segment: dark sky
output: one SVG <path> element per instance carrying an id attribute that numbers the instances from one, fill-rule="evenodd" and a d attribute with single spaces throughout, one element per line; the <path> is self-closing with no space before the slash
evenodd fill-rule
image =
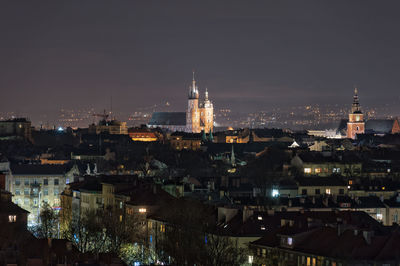
<path id="1" fill-rule="evenodd" d="M 360 100 L 364 106 L 399 101 L 400 67 L 400 6 L 398 1 L 281 1 L 235 1 L 231 0 L 195 1 L 133 1 L 100 1 L 65 1 L 2 1 L 0 5 L 0 76 L 1 100 L 0 111 L 15 111 L 36 113 L 65 108 L 92 106 L 100 110 L 108 107 L 112 95 L 114 109 L 125 112 L 169 100 L 178 109 L 185 109 L 192 69 L 196 71 L 201 91 L 207 86 L 215 107 L 229 107 L 235 110 L 259 110 L 278 105 L 318 103 L 351 103 L 353 86 L 359 86 Z"/>

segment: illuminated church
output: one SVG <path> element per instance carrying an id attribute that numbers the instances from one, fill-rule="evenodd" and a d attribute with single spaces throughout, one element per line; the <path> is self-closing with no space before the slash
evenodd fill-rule
<path id="1" fill-rule="evenodd" d="M 199 94 L 199 90 L 194 77 L 194 72 L 191 86 L 189 88 L 188 103 L 187 112 L 155 112 L 147 125 L 152 128 L 156 128 L 157 127 L 167 129 L 171 131 L 182 131 L 192 133 L 199 133 L 203 130 L 208 133 L 213 131 L 214 118 L 213 109 L 213 104 L 208 97 L 208 89 L 205 90 L 204 99 L 200 100 Z"/>
<path id="2" fill-rule="evenodd" d="M 395 134 L 400 133 L 400 126 L 398 118 L 392 119 L 365 119 L 360 106 L 357 87 L 354 92 L 353 101 L 350 113 L 348 119 L 342 119 L 336 132 L 344 138 L 356 139 L 357 135 L 364 134 L 382 135 L 391 134 Z"/>

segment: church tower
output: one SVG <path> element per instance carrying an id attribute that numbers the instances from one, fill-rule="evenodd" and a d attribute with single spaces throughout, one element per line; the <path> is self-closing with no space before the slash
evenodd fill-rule
<path id="1" fill-rule="evenodd" d="M 200 128 L 206 132 L 212 132 L 213 130 L 213 105 L 211 101 L 209 100 L 208 95 L 208 91 L 206 87 L 204 102 L 201 104 L 200 109 Z"/>
<path id="2" fill-rule="evenodd" d="M 194 76 L 194 71 L 193 74 L 192 85 L 190 86 L 188 98 L 188 107 L 186 115 L 186 132 L 197 133 L 201 132 L 200 124 L 200 120 L 199 99 L 199 93 Z"/>
<path id="3" fill-rule="evenodd" d="M 358 134 L 364 134 L 365 130 L 365 123 L 364 119 L 363 114 L 360 107 L 358 96 L 358 92 L 357 88 L 355 88 L 352 105 L 351 112 L 349 115 L 349 120 L 347 124 L 347 138 L 355 139 L 357 133 Z"/>

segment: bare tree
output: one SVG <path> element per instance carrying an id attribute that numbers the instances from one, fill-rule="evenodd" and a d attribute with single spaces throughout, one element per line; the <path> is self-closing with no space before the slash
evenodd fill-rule
<path id="1" fill-rule="evenodd" d="M 39 221 L 38 225 L 31 228 L 32 233 L 35 235 L 39 238 L 57 238 L 58 236 L 58 225 L 59 217 L 57 213 L 51 207 L 48 203 L 44 202 L 40 211 L 39 217 Z"/>

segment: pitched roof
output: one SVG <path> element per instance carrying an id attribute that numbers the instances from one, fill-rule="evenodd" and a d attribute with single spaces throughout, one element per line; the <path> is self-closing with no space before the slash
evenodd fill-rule
<path id="1" fill-rule="evenodd" d="M 297 179 L 299 186 L 345 186 L 347 185 L 345 181 L 344 182 L 341 178 L 334 176 L 330 176 L 332 177 L 317 177 L 307 178 L 301 177 L 297 178 Z"/>
<path id="2" fill-rule="evenodd" d="M 37 164 L 15 164 L 10 166 L 13 175 L 64 175 L 67 171 L 67 166 L 65 165 Z"/>
<path id="3" fill-rule="evenodd" d="M 365 132 L 368 133 L 377 133 L 384 134 L 391 133 L 392 131 L 393 125 L 395 121 L 396 120 L 390 119 L 377 119 L 375 120 L 367 120 L 365 124 Z"/>
<path id="4" fill-rule="evenodd" d="M 186 124 L 186 112 L 154 112 L 148 124 L 151 125 L 168 125 L 185 126 Z"/>
<path id="5" fill-rule="evenodd" d="M 24 209 L 23 209 L 17 205 L 12 202 L 0 202 L 0 213 L 3 214 L 11 214 L 26 213 L 30 213 Z"/>

